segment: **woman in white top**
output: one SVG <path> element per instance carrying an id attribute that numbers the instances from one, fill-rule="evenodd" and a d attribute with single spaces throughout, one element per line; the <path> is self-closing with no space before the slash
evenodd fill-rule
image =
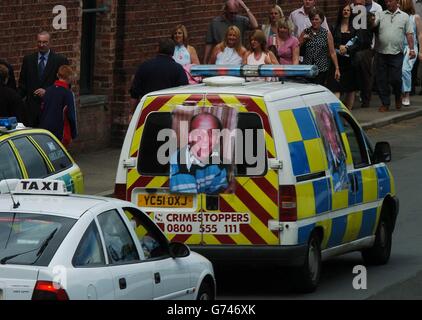
<path id="1" fill-rule="evenodd" d="M 173 57 L 174 60 L 183 66 L 194 64 L 200 64 L 198 56 L 196 51 L 194 47 L 190 46 L 188 43 L 188 35 L 187 30 L 185 26 L 180 24 L 175 27 L 172 37 L 175 43 L 175 49 Z"/>
<path id="2" fill-rule="evenodd" d="M 225 39 L 214 48 L 210 59 L 210 64 L 225 65 L 241 65 L 242 63 L 243 57 L 247 50 L 242 46 L 241 41 L 241 34 L 239 29 L 235 26 L 230 26 L 227 30 L 225 37 Z"/>
<path id="3" fill-rule="evenodd" d="M 251 50 L 246 53 L 243 60 L 245 64 L 255 65 L 268 64 L 279 64 L 276 57 L 272 52 L 267 49 L 266 40 L 266 36 L 262 30 L 257 30 L 251 35 L 250 42 Z"/>
<path id="4" fill-rule="evenodd" d="M 273 64 L 279 64 L 279 63 L 275 55 L 270 51 L 267 48 L 266 36 L 262 30 L 255 30 L 251 36 L 250 41 L 251 50 L 246 53 L 243 60 L 244 64 L 252 65 Z M 249 78 L 250 81 L 263 80 L 271 81 L 271 78 L 266 79 L 264 78 Z"/>

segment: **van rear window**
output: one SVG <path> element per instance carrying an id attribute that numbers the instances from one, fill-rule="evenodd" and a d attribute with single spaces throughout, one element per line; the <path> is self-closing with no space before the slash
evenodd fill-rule
<path id="1" fill-rule="evenodd" d="M 267 162 L 264 131 L 261 117 L 255 113 L 237 113 L 237 128 L 244 138 L 237 139 L 236 150 L 236 165 L 235 176 L 261 176 L 266 174 L 267 168 Z M 168 112 L 153 112 L 148 115 L 145 123 L 140 145 L 137 167 L 138 171 L 141 175 L 152 176 L 169 176 L 170 172 L 170 167 L 169 163 L 160 164 L 157 156 L 160 152 L 159 149 L 169 142 L 169 137 L 163 141 L 159 141 L 158 136 L 161 130 L 172 130 L 172 113 Z M 166 156 L 170 157 L 169 152 L 168 150 Z M 248 136 L 245 130 L 249 130 Z M 249 136 L 252 131 L 252 137 Z"/>

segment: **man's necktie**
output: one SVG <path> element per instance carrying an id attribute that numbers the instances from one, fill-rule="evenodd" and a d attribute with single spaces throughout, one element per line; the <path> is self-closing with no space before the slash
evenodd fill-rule
<path id="1" fill-rule="evenodd" d="M 45 68 L 45 56 L 43 55 L 40 56 L 40 61 L 38 65 L 39 76 L 40 80 L 43 76 Z"/>

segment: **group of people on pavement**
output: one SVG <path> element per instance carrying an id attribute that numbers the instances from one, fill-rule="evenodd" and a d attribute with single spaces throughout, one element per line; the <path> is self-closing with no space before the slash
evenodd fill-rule
<path id="1" fill-rule="evenodd" d="M 346 0 L 339 8 L 337 19 L 330 28 L 324 12 L 317 5 L 316 0 L 303 0 L 303 6 L 291 12 L 289 16 L 285 16 L 280 5 L 273 5 L 264 24 L 260 27 L 253 13 L 242 0 L 225 0 L 222 13 L 210 22 L 205 39 L 205 50 L 202 62 L 206 64 L 236 65 L 247 64 L 253 65 L 272 64 L 308 64 L 317 66 L 319 74 L 312 82 L 326 86 L 340 98 L 350 110 L 354 106 L 356 91 L 360 92 L 361 108 L 369 107 L 372 91 L 377 91 L 381 101 L 380 112 L 389 111 L 391 92 L 395 97 L 395 109 L 410 105 L 410 95 L 416 84 L 418 64 L 422 56 L 418 48 L 422 40 L 422 25 L 420 16 L 415 11 L 416 0 L 365 0 Z M 66 58 L 50 49 L 50 33 L 43 31 L 37 35 L 37 52 L 24 57 L 18 83 L 16 83 L 12 66 L 4 60 L 0 60 L 0 116 L 15 116 L 27 126 L 49 129 L 62 141 L 66 143 L 77 136 L 75 101 L 70 87 L 74 74 Z M 183 85 L 196 83 L 197 79 L 189 73 L 191 66 L 200 63 L 197 51 L 189 42 L 188 30 L 182 23 L 174 28 L 170 38 L 160 39 L 157 57 L 143 63 L 137 70 L 130 89 L 130 104 L 133 111 L 142 96 L 152 91 Z M 238 14 L 242 9 L 246 15 Z"/>
<path id="2" fill-rule="evenodd" d="M 204 64 L 238 65 L 245 64 L 259 65 L 264 64 L 311 64 L 317 66 L 319 74 L 312 82 L 326 86 L 340 98 L 348 108 L 352 110 L 358 91 L 362 109 L 369 107 L 372 91 L 377 91 L 381 101 L 380 112 L 389 111 L 391 103 L 389 95 L 394 94 L 396 109 L 410 105 L 410 93 L 414 91 L 417 79 L 417 69 L 422 55 L 418 53 L 418 45 L 422 40 L 421 18 L 415 11 L 416 0 L 345 0 L 339 9 L 336 21 L 330 25 L 323 11 L 317 7 L 316 0 L 303 0 L 303 6 L 291 12 L 289 16 L 285 16 L 280 5 L 272 5 L 267 20 L 260 29 L 257 20 L 252 12 L 242 0 L 229 0 L 224 2 L 222 13 L 210 22 L 206 36 L 205 52 L 202 60 Z M 195 79 L 189 73 L 190 67 L 200 62 L 197 52 L 188 42 L 188 33 L 185 25 L 178 25 L 172 35 L 175 45 L 173 60 L 182 65 L 187 76 L 187 80 L 180 76 L 181 82 L 175 84 L 195 83 Z M 136 76 L 130 93 L 136 93 L 135 89 L 139 83 Z M 141 98 L 136 94 L 132 98 L 137 101 Z M 247 15 L 239 15 L 241 8 Z"/>
<path id="3" fill-rule="evenodd" d="M 30 127 L 48 129 L 67 147 L 77 135 L 76 112 L 74 95 L 70 88 L 74 73 L 66 57 L 50 49 L 50 33 L 43 31 L 37 35 L 37 52 L 24 56 L 18 83 L 16 83 L 12 66 L 4 60 L 0 60 L 0 117 L 16 117 L 18 121 Z"/>

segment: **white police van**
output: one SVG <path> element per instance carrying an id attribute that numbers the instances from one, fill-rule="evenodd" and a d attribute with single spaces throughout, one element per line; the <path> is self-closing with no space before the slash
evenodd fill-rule
<path id="1" fill-rule="evenodd" d="M 156 225 L 141 211 L 130 203 L 114 199 L 70 194 L 67 190 L 64 182 L 56 180 L 2 180 L 0 184 L 0 299 L 14 300 L 123 299 L 213 299 L 215 295 L 215 282 L 212 264 L 207 259 L 189 250 L 187 246 L 181 243 L 170 243 Z"/>
<path id="2" fill-rule="evenodd" d="M 392 159 L 389 144 L 381 141 L 373 148 L 367 136 L 348 109 L 328 90 L 321 86 L 287 80 L 291 76 L 315 76 L 315 66 L 212 66 L 202 65 L 191 68 L 194 75 L 207 77 L 202 84 L 179 87 L 150 93 L 142 98 L 131 120 L 122 149 L 116 176 L 115 196 L 132 202 L 152 217 L 170 239 L 183 242 L 215 263 L 273 264 L 293 267 L 296 288 L 306 292 L 313 291 L 317 286 L 321 272 L 321 259 L 352 251 L 361 251 L 366 263 L 383 264 L 388 262 L 391 250 L 392 236 L 399 207 L 393 178 L 385 163 Z M 236 161 L 225 167 L 215 164 L 209 167 L 199 155 L 192 132 L 202 127 L 206 129 L 203 137 L 221 159 L 229 144 L 222 133 L 219 146 L 207 132 L 220 129 L 236 132 L 232 146 Z M 283 77 L 282 81 L 244 81 L 248 77 Z M 176 161 L 162 161 L 166 156 Z M 191 190 L 190 194 L 174 190 Z M 188 161 L 182 163 L 183 154 Z"/>

